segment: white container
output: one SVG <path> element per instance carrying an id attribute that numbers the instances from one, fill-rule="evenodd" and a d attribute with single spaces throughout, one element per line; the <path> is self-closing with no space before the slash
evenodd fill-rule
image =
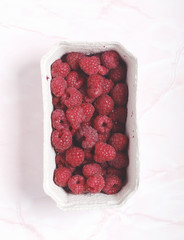
<path id="1" fill-rule="evenodd" d="M 46 55 L 44 55 L 41 61 L 42 88 L 43 94 L 44 122 L 44 178 L 43 185 L 45 193 L 49 195 L 57 204 L 59 208 L 64 210 L 77 209 L 95 209 L 122 206 L 137 189 L 139 180 L 139 169 L 138 142 L 136 108 L 137 76 L 137 59 L 130 53 L 118 42 L 97 42 L 93 43 L 85 42 L 60 42 L 53 47 Z M 50 140 L 52 130 L 51 121 L 51 113 L 53 109 L 51 92 L 50 88 L 51 74 L 51 64 L 57 59 L 61 58 L 65 53 L 72 52 L 81 52 L 88 54 L 102 52 L 102 51 L 113 50 L 117 51 L 126 63 L 128 67 L 127 76 L 127 81 L 129 92 L 129 96 L 127 108 L 128 108 L 128 113 L 126 127 L 126 133 L 129 138 L 129 147 L 128 151 L 129 159 L 129 164 L 127 172 L 127 183 L 120 192 L 114 195 L 107 195 L 102 193 L 96 194 L 90 194 L 76 195 L 67 193 L 53 182 L 53 174 L 55 167 L 55 153 Z"/>

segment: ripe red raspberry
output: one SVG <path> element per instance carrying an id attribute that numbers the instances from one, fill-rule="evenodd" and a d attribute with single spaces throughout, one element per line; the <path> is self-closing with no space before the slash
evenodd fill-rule
<path id="1" fill-rule="evenodd" d="M 82 142 L 81 144 L 84 149 L 88 148 L 92 148 L 98 140 L 98 135 L 97 130 L 91 127 L 86 127 L 88 126 L 80 128 L 76 134 L 76 138 L 78 142 Z"/>
<path id="2" fill-rule="evenodd" d="M 69 87 L 68 89 L 67 87 L 66 94 L 66 99 L 64 100 L 64 104 L 69 108 L 70 108 L 80 105 L 82 102 L 82 96 L 80 92 L 75 88 L 71 87 Z"/>
<path id="3" fill-rule="evenodd" d="M 83 176 L 79 175 L 75 175 L 71 177 L 68 182 L 68 186 L 71 191 L 75 194 L 81 194 L 85 192 L 85 180 Z"/>
<path id="4" fill-rule="evenodd" d="M 102 191 L 107 194 L 114 194 L 118 192 L 119 192 L 122 187 L 122 185 L 123 185 L 121 180 L 118 176 L 112 175 L 107 175 L 105 181 L 105 185 Z"/>
<path id="5" fill-rule="evenodd" d="M 115 175 L 119 177 L 120 179 L 125 180 L 126 178 L 126 168 L 117 169 L 112 167 L 108 167 L 106 171 L 107 175 Z"/>
<path id="6" fill-rule="evenodd" d="M 98 74 L 94 74 L 90 76 L 89 77 L 87 81 L 87 91 L 88 95 L 90 98 L 94 98 L 98 97 L 102 94 L 103 90 L 102 86 L 103 82 L 103 77 Z"/>
<path id="7" fill-rule="evenodd" d="M 75 167 L 80 165 L 84 160 L 84 152 L 81 148 L 77 147 L 72 147 L 66 151 L 66 160 L 71 166 Z"/>
<path id="8" fill-rule="evenodd" d="M 104 178 L 100 175 L 94 175 L 90 177 L 89 177 L 86 182 L 86 190 L 90 193 L 98 193 L 102 190 L 105 185 L 105 183 Z"/>
<path id="9" fill-rule="evenodd" d="M 110 131 L 112 128 L 113 124 L 112 120 L 108 117 L 103 115 L 98 115 L 94 120 L 93 125 L 96 130 L 100 133 L 106 133 L 110 132 Z"/>
<path id="10" fill-rule="evenodd" d="M 72 128 L 77 129 L 81 128 L 80 127 L 80 123 L 82 123 L 83 122 L 85 118 L 83 110 L 81 106 L 77 106 L 69 109 L 67 109 L 66 113 L 66 117 L 70 124 L 71 124 Z"/>
<path id="11" fill-rule="evenodd" d="M 71 170 L 67 168 L 63 167 L 55 169 L 54 174 L 54 180 L 55 184 L 61 187 L 66 187 L 69 179 L 71 176 Z"/>
<path id="12" fill-rule="evenodd" d="M 116 122 L 124 124 L 126 122 L 127 114 L 127 108 L 123 107 L 118 107 L 114 108 L 114 110 L 110 113 L 109 117 L 111 118 L 113 122 Z"/>
<path id="13" fill-rule="evenodd" d="M 109 139 L 110 135 L 109 133 L 105 133 L 101 134 L 98 134 L 98 141 L 100 141 L 106 143 L 107 143 L 108 139 Z"/>
<path id="14" fill-rule="evenodd" d="M 128 140 L 127 136 L 120 133 L 114 133 L 111 137 L 109 141 L 109 144 L 113 146 L 114 147 L 116 151 L 121 151 L 126 149 L 128 145 Z"/>
<path id="15" fill-rule="evenodd" d="M 125 131 L 125 125 L 116 121 L 116 122 L 113 123 L 113 128 L 112 126 L 111 132 L 115 133 L 119 132 L 120 133 L 124 133 Z"/>
<path id="16" fill-rule="evenodd" d="M 83 122 L 81 123 L 81 127 L 92 126 L 92 121 L 91 120 L 88 122 Z"/>
<path id="17" fill-rule="evenodd" d="M 72 142 L 72 136 L 71 132 L 67 129 L 63 129 L 61 130 L 57 130 L 53 131 L 51 137 L 51 141 L 54 147 L 58 150 L 60 151 L 58 152 L 63 152 L 71 146 Z"/>
<path id="18" fill-rule="evenodd" d="M 97 53 L 93 55 L 98 59 L 99 66 L 101 63 L 101 53 Z"/>
<path id="19" fill-rule="evenodd" d="M 66 118 L 64 111 L 60 109 L 57 109 L 53 111 L 51 117 L 53 129 L 54 128 L 58 130 L 64 129 L 68 129 L 69 127 L 69 125 Z"/>
<path id="20" fill-rule="evenodd" d="M 68 86 L 69 87 L 73 87 L 77 89 L 81 88 L 81 87 L 83 84 L 85 80 L 84 76 L 80 74 L 76 71 L 71 71 L 66 78 Z"/>
<path id="21" fill-rule="evenodd" d="M 114 147 L 113 147 L 108 144 L 101 142 L 99 142 L 95 144 L 95 152 L 94 159 L 95 161 L 100 163 L 106 161 L 110 161 L 114 159 L 116 155 L 116 151 L 115 151 Z"/>
<path id="22" fill-rule="evenodd" d="M 100 165 L 96 163 L 90 163 L 88 164 L 87 164 L 83 166 L 83 171 L 82 169 L 83 175 L 87 178 L 88 178 L 96 174 L 97 174 L 101 175 L 102 173 L 102 169 Z"/>
<path id="23" fill-rule="evenodd" d="M 103 79 L 102 90 L 102 94 L 108 94 L 114 86 L 114 84 L 111 79 Z"/>
<path id="24" fill-rule="evenodd" d="M 57 167 L 64 167 L 65 161 L 64 156 L 60 154 L 57 154 L 55 158 L 55 162 Z"/>
<path id="25" fill-rule="evenodd" d="M 90 75 L 98 73 L 100 62 L 99 64 L 99 59 L 95 56 L 91 56 L 93 57 L 86 57 L 82 58 L 79 62 L 80 67 L 86 74 Z"/>
<path id="26" fill-rule="evenodd" d="M 112 69 L 109 73 L 109 78 L 113 80 L 111 81 L 117 82 L 124 81 L 126 77 L 126 66 L 124 65 L 119 65 L 114 69 Z"/>
<path id="27" fill-rule="evenodd" d="M 70 71 L 70 66 L 66 63 L 64 63 L 60 60 L 62 59 L 59 59 L 57 60 L 52 64 L 51 69 L 51 73 L 52 77 L 63 77 L 63 78 L 67 76 Z"/>
<path id="28" fill-rule="evenodd" d="M 52 99 L 52 103 L 55 109 L 59 109 L 66 110 L 66 106 L 62 103 L 61 104 L 61 99 L 62 98 L 53 96 Z"/>
<path id="29" fill-rule="evenodd" d="M 110 166 L 115 168 L 120 169 L 128 166 L 129 161 L 128 158 L 127 154 L 119 152 L 118 154 L 117 152 L 115 159 L 113 160 L 108 162 Z"/>
<path id="30" fill-rule="evenodd" d="M 71 52 L 73 53 L 69 53 L 67 56 L 67 61 L 70 66 L 73 70 L 77 70 L 79 67 L 79 63 L 80 59 L 82 59 L 85 55 L 83 53 L 75 52 Z"/>
<path id="31" fill-rule="evenodd" d="M 112 93 L 111 95 L 114 101 L 118 106 L 122 106 L 127 104 L 128 98 L 128 89 L 127 85 L 122 83 L 118 83 L 118 85 L 117 83 L 113 89 L 112 88 Z"/>
<path id="32" fill-rule="evenodd" d="M 103 53 L 101 57 L 102 61 L 102 63 L 105 67 L 109 69 L 113 69 L 117 67 L 119 63 L 119 54 L 117 52 L 113 51 L 107 51 Z"/>
<path id="33" fill-rule="evenodd" d="M 89 162 L 93 160 L 93 155 L 91 151 L 91 149 L 84 149 L 85 159 L 85 161 L 86 159 L 88 163 Z"/>
<path id="34" fill-rule="evenodd" d="M 103 115 L 107 115 L 113 110 L 114 104 L 113 100 L 112 99 L 109 95 L 103 95 L 99 97 L 95 102 L 96 110 L 97 110 L 99 114 Z"/>
<path id="35" fill-rule="evenodd" d="M 51 90 L 53 94 L 57 97 L 61 97 L 65 91 L 65 90 L 67 86 L 67 84 L 65 80 L 63 79 L 65 78 L 60 77 L 56 77 L 52 79 L 51 82 Z"/>
<path id="36" fill-rule="evenodd" d="M 100 65 L 99 68 L 98 74 L 99 73 L 100 75 L 104 75 L 103 76 L 108 74 L 109 70 L 109 69 L 104 66 Z"/>
<path id="37" fill-rule="evenodd" d="M 83 110 L 85 118 L 84 122 L 85 120 L 85 122 L 89 122 L 91 119 L 95 110 L 94 106 L 90 103 L 84 103 L 82 104 L 81 105 L 81 106 Z"/>

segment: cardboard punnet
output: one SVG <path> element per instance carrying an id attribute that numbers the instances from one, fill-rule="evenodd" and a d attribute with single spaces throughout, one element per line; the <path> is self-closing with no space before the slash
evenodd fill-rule
<path id="1" fill-rule="evenodd" d="M 137 116 L 136 102 L 137 90 L 137 61 L 135 57 L 123 47 L 120 43 L 116 42 L 61 42 L 52 47 L 52 48 L 47 54 L 42 57 L 41 62 L 42 91 L 43 97 L 44 123 L 44 136 L 43 140 L 44 154 L 44 174 L 43 185 L 45 193 L 49 195 L 56 203 L 59 208 L 64 210 L 79 209 L 94 209 L 114 207 L 122 206 L 137 189 L 139 181 L 139 160 L 138 139 Z M 67 193 L 53 182 L 53 174 L 55 167 L 55 152 L 51 144 L 51 134 L 52 130 L 51 119 L 51 114 L 53 110 L 51 90 L 50 91 L 51 71 L 51 64 L 57 59 L 61 58 L 65 53 L 72 52 L 81 52 L 88 54 L 102 52 L 108 50 L 113 50 L 117 51 L 128 66 L 127 77 L 127 81 L 129 92 L 129 98 L 127 107 L 128 111 L 126 127 L 126 133 L 129 138 L 129 147 L 128 151 L 129 159 L 129 164 L 127 172 L 127 182 L 120 192 L 114 195 L 107 195 L 102 193 L 96 194 L 88 194 L 76 195 Z"/>

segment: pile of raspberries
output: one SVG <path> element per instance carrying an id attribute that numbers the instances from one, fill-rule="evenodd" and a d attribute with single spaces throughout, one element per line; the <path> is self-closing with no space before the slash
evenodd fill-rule
<path id="1" fill-rule="evenodd" d="M 78 52 L 73 52 L 66 54 L 62 57 L 54 62 L 51 67 L 51 73 L 52 77 L 51 84 L 52 100 L 54 108 L 51 117 L 53 130 L 51 137 L 51 143 L 55 150 L 56 154 L 55 160 L 56 164 L 53 179 L 56 185 L 64 188 L 66 192 L 75 194 L 96 193 L 114 194 L 120 191 L 126 182 L 126 169 L 129 163 L 127 151 L 128 145 L 128 139 L 125 133 L 125 126 L 127 114 L 128 89 L 126 81 L 127 66 L 116 51 L 106 51 L 100 53 L 88 55 Z"/>

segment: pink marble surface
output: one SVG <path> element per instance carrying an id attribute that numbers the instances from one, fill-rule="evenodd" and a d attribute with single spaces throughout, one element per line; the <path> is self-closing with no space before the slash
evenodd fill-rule
<path id="1" fill-rule="evenodd" d="M 0 121 L 1 125 L 0 132 L 1 139 L 0 146 L 0 239 L 7 240 L 12 239 L 27 240 L 57 240 L 61 239 L 68 240 L 109 240 L 113 239 L 144 240 L 184 240 L 184 234 L 184 132 L 184 104 L 184 0 L 178 0 L 128 0 L 93 0 L 88 1 L 80 0 L 76 1 L 72 0 L 63 1 L 55 0 L 10 1 L 0 0 L 0 42 L 1 46 L 0 59 L 0 86 Z M 140 157 L 141 167 L 140 186 L 138 191 L 123 208 L 119 209 L 73 212 L 63 212 L 57 208 L 54 202 L 43 192 L 42 185 L 42 103 L 40 73 L 39 63 L 42 56 L 53 44 L 61 40 L 99 41 L 108 40 L 118 40 L 137 57 L 139 62 L 138 95 L 138 120 L 140 131 Z"/>

